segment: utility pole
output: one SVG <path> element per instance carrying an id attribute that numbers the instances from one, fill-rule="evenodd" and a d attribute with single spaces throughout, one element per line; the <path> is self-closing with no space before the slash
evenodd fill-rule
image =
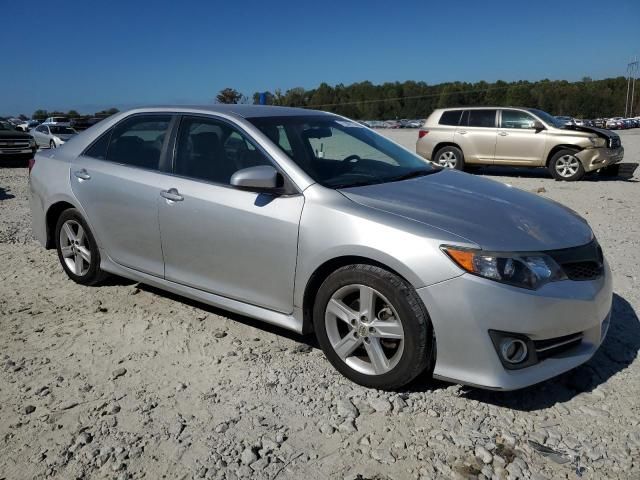
<path id="1" fill-rule="evenodd" d="M 625 119 L 633 116 L 634 101 L 635 87 L 635 83 L 639 67 L 638 57 L 637 56 L 633 59 L 627 64 L 627 90 L 625 108 Z"/>

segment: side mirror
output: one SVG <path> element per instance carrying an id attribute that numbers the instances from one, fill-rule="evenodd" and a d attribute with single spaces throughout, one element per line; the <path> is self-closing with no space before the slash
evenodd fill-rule
<path id="1" fill-rule="evenodd" d="M 272 166 L 262 165 L 264 166 L 256 166 L 243 169 L 236 171 L 232 176 L 230 182 L 232 186 L 248 189 L 267 190 L 273 190 L 279 187 L 280 180 L 278 171 Z"/>
<path id="2" fill-rule="evenodd" d="M 546 129 L 546 128 L 541 122 L 536 120 L 535 122 L 534 120 L 533 128 L 538 132 Z"/>

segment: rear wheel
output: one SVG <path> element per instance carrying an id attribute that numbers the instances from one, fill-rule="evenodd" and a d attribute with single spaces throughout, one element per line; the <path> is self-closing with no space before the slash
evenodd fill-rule
<path id="1" fill-rule="evenodd" d="M 62 266 L 69 277 L 77 283 L 85 285 L 92 285 L 103 279 L 105 275 L 100 268 L 100 257 L 96 242 L 88 226 L 77 209 L 68 209 L 61 214 L 57 223 L 55 237 L 58 256 Z"/>
<path id="2" fill-rule="evenodd" d="M 556 180 L 573 181 L 581 180 L 585 173 L 584 168 L 581 161 L 576 156 L 577 151 L 569 149 L 564 149 L 555 153 L 549 162 L 549 166 L 548 167 L 551 174 Z"/>
<path id="3" fill-rule="evenodd" d="M 435 349 L 432 326 L 425 308 L 413 287 L 396 275 L 376 266 L 359 264 L 342 267 L 330 275 L 321 286 L 315 301 L 313 318 L 316 336 L 327 358 L 338 371 L 351 380 L 364 386 L 382 389 L 396 389 L 406 384 L 433 365 L 435 358 Z"/>
<path id="4" fill-rule="evenodd" d="M 460 170 L 464 170 L 464 156 L 462 152 L 459 148 L 452 146 L 445 146 L 437 151 L 434 157 L 436 163 L 443 167 L 448 168 Z"/>

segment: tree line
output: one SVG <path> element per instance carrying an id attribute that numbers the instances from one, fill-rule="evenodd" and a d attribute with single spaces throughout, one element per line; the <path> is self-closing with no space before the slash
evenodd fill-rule
<path id="1" fill-rule="evenodd" d="M 581 81 L 571 82 L 563 80 L 518 81 L 512 82 L 499 81 L 493 82 L 450 82 L 433 85 L 418 81 L 391 82 L 375 85 L 368 81 L 346 85 L 340 84 L 333 86 L 323 82 L 315 89 L 293 88 L 286 91 L 257 92 L 252 95 L 253 104 L 259 104 L 261 95 L 267 104 L 321 109 L 356 119 L 425 118 L 436 108 L 468 106 L 521 106 L 541 109 L 555 115 L 567 115 L 579 118 L 596 118 L 623 115 L 628 81 L 623 77 L 594 80 L 586 76 Z M 237 103 L 243 100 L 243 95 L 231 88 L 223 89 L 217 99 L 221 103 Z M 637 93 L 634 112 L 640 112 L 640 92 Z"/>

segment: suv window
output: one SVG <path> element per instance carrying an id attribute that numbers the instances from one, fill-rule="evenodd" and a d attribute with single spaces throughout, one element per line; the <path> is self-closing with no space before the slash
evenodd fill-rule
<path id="1" fill-rule="evenodd" d="M 526 129 L 534 129 L 534 118 L 530 115 L 524 112 L 512 110 L 502 110 L 501 119 L 501 128 Z"/>
<path id="2" fill-rule="evenodd" d="M 175 167 L 175 174 L 214 183 L 229 185 L 231 177 L 236 171 L 245 168 L 262 165 L 271 165 L 270 161 L 245 134 L 223 121 L 198 117 L 184 117 L 181 123 L 178 135 L 177 152 Z"/>
<path id="3" fill-rule="evenodd" d="M 127 165 L 149 169 L 158 169 L 162 147 L 166 136 L 171 118 L 171 115 L 137 115 L 123 121 L 114 128 L 110 139 L 107 156 L 107 160 Z"/>
<path id="4" fill-rule="evenodd" d="M 475 127 L 496 127 L 496 123 L 495 119 L 497 110 L 493 109 L 492 110 L 486 109 L 488 110 L 470 110 L 466 111 L 463 117 L 463 122 L 460 124 L 464 126 Z"/>
<path id="5" fill-rule="evenodd" d="M 439 122 L 440 125 L 453 125 L 458 126 L 462 110 L 452 110 L 450 111 L 444 111 L 441 116 Z"/>

